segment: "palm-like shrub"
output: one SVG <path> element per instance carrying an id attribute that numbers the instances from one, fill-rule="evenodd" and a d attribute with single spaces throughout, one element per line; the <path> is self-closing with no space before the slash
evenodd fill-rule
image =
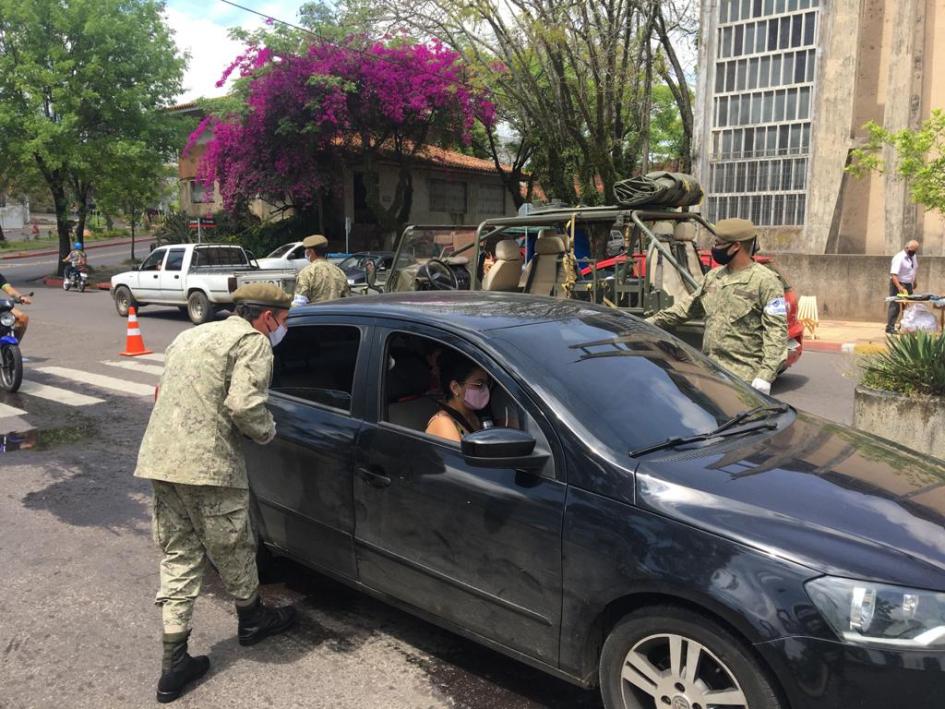
<path id="1" fill-rule="evenodd" d="M 925 332 L 916 332 L 888 338 L 887 352 L 864 357 L 859 364 L 862 370 L 861 384 L 867 387 L 907 394 L 945 395 L 945 334 L 932 334 Z"/>

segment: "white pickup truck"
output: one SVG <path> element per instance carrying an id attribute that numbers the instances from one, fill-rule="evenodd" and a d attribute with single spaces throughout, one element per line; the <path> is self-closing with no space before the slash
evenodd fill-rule
<path id="1" fill-rule="evenodd" d="M 220 244 L 175 244 L 155 248 L 136 270 L 117 274 L 111 278 L 111 290 L 118 314 L 127 317 L 129 307 L 139 307 L 150 304 L 178 306 L 196 324 L 207 322 L 214 317 L 217 310 L 232 304 L 232 294 L 238 274 L 261 273 L 254 258 L 240 246 Z"/>

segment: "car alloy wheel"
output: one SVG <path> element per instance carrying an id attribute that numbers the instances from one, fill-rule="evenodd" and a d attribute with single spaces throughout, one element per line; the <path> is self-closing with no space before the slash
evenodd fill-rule
<path id="1" fill-rule="evenodd" d="M 599 668 L 602 699 L 606 709 L 785 709 L 770 674 L 746 642 L 710 617 L 691 609 L 670 605 L 641 607 L 622 618 L 610 632 L 602 648 Z"/>
<path id="2" fill-rule="evenodd" d="M 640 702 L 634 697 L 641 692 L 652 697 L 657 707 L 663 706 L 672 709 L 709 709 L 717 706 L 748 709 L 748 703 L 744 692 L 729 668 L 704 646 L 693 639 L 674 634 L 662 634 L 647 637 L 640 641 L 629 651 L 624 662 L 622 673 L 625 707 L 638 707 Z"/>

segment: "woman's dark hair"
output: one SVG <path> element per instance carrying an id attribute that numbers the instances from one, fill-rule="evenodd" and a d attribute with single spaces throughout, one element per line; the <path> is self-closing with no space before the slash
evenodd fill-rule
<path id="1" fill-rule="evenodd" d="M 438 363 L 440 374 L 440 383 L 443 394 L 448 399 L 453 395 L 449 385 L 453 380 L 462 384 L 479 366 L 469 358 L 451 349 L 444 349 L 439 358 Z"/>

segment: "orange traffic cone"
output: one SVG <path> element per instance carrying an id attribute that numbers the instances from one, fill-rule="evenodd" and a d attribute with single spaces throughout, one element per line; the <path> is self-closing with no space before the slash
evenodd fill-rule
<path id="1" fill-rule="evenodd" d="M 137 319 L 136 310 L 134 307 L 129 307 L 128 316 L 126 351 L 119 353 L 123 356 L 136 356 L 141 355 L 153 353 L 145 347 Z"/>

